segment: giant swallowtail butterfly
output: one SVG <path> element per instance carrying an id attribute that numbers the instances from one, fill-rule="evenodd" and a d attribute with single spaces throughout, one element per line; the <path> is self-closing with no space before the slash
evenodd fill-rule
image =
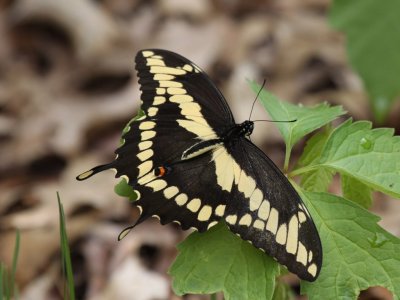
<path id="1" fill-rule="evenodd" d="M 263 250 L 304 280 L 314 281 L 319 274 L 322 262 L 322 250 L 319 235 L 308 211 L 301 199 L 287 179 L 269 158 L 247 138 L 253 132 L 253 122 L 249 120 L 237 125 L 224 97 L 204 72 L 192 62 L 177 54 L 165 50 L 151 49 L 138 52 L 135 62 L 140 84 L 143 116 L 129 124 L 129 131 L 123 135 L 124 142 L 116 151 L 117 157 L 113 162 L 96 167 L 78 176 L 77 180 L 83 180 L 105 169 L 116 169 L 116 177 L 124 177 L 137 194 L 139 199 L 133 203 L 142 212 L 134 226 L 153 216 L 157 216 L 163 225 L 174 221 L 180 224 L 183 229 L 194 228 L 202 233 L 223 219 L 231 231 Z"/>

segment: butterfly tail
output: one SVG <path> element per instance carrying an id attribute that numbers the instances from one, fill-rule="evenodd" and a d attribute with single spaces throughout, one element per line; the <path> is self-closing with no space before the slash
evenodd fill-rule
<path id="1" fill-rule="evenodd" d="M 85 180 L 94 175 L 105 170 L 107 170 L 113 168 L 114 162 L 106 164 L 97 166 L 80 174 L 75 178 L 80 181 L 81 181 Z"/>
<path id="2" fill-rule="evenodd" d="M 133 225 L 129 226 L 122 230 L 118 236 L 118 241 L 120 241 L 128 235 L 132 229 L 144 221 L 149 217 L 149 215 L 141 214 L 138 220 Z"/>

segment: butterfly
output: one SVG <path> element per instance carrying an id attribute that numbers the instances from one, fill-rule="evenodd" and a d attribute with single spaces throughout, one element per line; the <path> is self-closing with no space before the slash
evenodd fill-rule
<path id="1" fill-rule="evenodd" d="M 249 140 L 255 122 L 248 120 L 237 124 L 223 95 L 204 72 L 191 61 L 173 52 L 157 49 L 139 51 L 135 59 L 141 92 L 141 108 L 144 114 L 139 118 L 130 122 L 123 137 L 123 143 L 116 151 L 117 156 L 113 162 L 96 167 L 77 176 L 77 180 L 84 180 L 99 172 L 109 169 L 116 169 L 116 177 L 124 177 L 139 197 L 133 204 L 140 210 L 140 218 L 128 230 L 152 216 L 159 217 L 161 224 L 176 222 L 185 230 L 193 227 L 202 233 L 223 219 L 231 231 L 264 251 L 304 280 L 313 281 L 318 277 L 322 263 L 322 249 L 319 236 L 310 214 L 299 196 L 283 173 L 262 151 Z"/>

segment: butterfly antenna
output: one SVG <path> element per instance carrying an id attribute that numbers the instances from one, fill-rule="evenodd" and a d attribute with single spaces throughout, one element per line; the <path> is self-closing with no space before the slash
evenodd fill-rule
<path id="1" fill-rule="evenodd" d="M 254 100 L 252 105 L 251 110 L 249 117 L 249 121 L 251 118 L 252 112 L 257 99 L 265 85 L 266 81 L 266 79 L 264 79 L 262 85 L 259 90 Z"/>
<path id="2" fill-rule="evenodd" d="M 253 122 L 265 122 L 280 123 L 290 123 L 298 121 L 296 120 L 298 119 L 293 119 L 291 120 L 253 120 Z"/>

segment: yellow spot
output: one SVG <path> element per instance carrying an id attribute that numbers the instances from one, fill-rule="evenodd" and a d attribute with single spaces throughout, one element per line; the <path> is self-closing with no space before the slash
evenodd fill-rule
<path id="1" fill-rule="evenodd" d="M 175 186 L 171 186 L 167 188 L 163 191 L 165 198 L 170 199 L 175 196 L 175 195 L 179 193 L 179 189 Z"/>
<path id="2" fill-rule="evenodd" d="M 226 205 L 222 205 L 222 203 L 220 206 L 219 204 L 215 210 L 215 215 L 222 217 L 224 215 L 225 211 Z"/>
<path id="3" fill-rule="evenodd" d="M 258 228 L 256 229 L 264 230 L 265 226 L 265 223 L 264 222 L 260 220 L 256 220 L 253 225 L 253 227 Z"/>
<path id="4" fill-rule="evenodd" d="M 209 229 L 214 226 L 218 224 L 218 222 L 216 221 L 211 222 L 208 226 L 207 229 Z"/>
<path id="5" fill-rule="evenodd" d="M 308 262 L 310 263 L 312 260 L 313 256 L 313 252 L 310 250 L 308 254 Z"/>
<path id="6" fill-rule="evenodd" d="M 198 124 L 203 126 L 210 127 L 206 120 L 202 117 L 204 116 L 193 116 L 187 115 L 186 118 L 187 119 L 191 120 Z"/>
<path id="7" fill-rule="evenodd" d="M 153 164 L 151 160 L 144 162 L 139 165 L 138 166 L 139 172 L 138 177 L 142 177 L 143 176 L 152 170 L 153 166 Z"/>
<path id="8" fill-rule="evenodd" d="M 245 197 L 248 198 L 250 197 L 254 190 L 256 186 L 254 179 L 247 175 L 242 171 L 239 182 L 238 187 L 238 188 L 240 192 L 244 193 Z"/>
<path id="9" fill-rule="evenodd" d="M 184 70 L 176 68 L 161 66 L 151 66 L 150 68 L 150 72 L 154 74 L 159 73 L 173 75 L 185 75 L 187 72 Z"/>
<path id="10" fill-rule="evenodd" d="M 78 174 L 78 179 L 81 180 L 83 180 L 89 177 L 94 173 L 93 170 L 89 170 L 85 172 L 80 174 L 79 176 Z"/>
<path id="11" fill-rule="evenodd" d="M 182 193 L 180 194 L 175 198 L 175 202 L 180 206 L 182 206 L 187 202 L 188 198 L 186 194 Z"/>
<path id="12" fill-rule="evenodd" d="M 211 206 L 207 205 L 204 205 L 201 209 L 198 215 L 198 220 L 201 221 L 208 221 L 212 213 L 212 209 Z"/>
<path id="13" fill-rule="evenodd" d="M 153 58 L 159 59 L 163 59 L 164 58 L 160 55 L 153 55 Z"/>
<path id="14" fill-rule="evenodd" d="M 153 117 L 157 114 L 158 110 L 158 108 L 156 107 L 150 107 L 148 110 L 148 116 Z"/>
<path id="15" fill-rule="evenodd" d="M 220 187 L 227 192 L 231 192 L 232 187 L 234 178 L 233 169 L 233 159 L 223 147 L 222 147 L 212 152 L 212 159 L 215 163 L 217 182 Z M 214 132 L 210 132 L 211 136 Z"/>
<path id="16" fill-rule="evenodd" d="M 239 182 L 239 181 L 241 174 L 242 171 L 239 165 L 234 161 L 233 164 L 233 170 L 235 182 L 236 186 Z"/>
<path id="17" fill-rule="evenodd" d="M 193 121 L 188 120 L 178 119 L 177 121 L 179 125 L 180 126 L 188 131 L 193 133 L 199 137 L 215 138 L 217 136 L 216 135 L 212 128 L 208 126 L 203 126 Z"/>
<path id="18" fill-rule="evenodd" d="M 145 57 L 149 57 L 155 54 L 154 53 L 153 51 L 142 51 L 142 55 Z"/>
<path id="19" fill-rule="evenodd" d="M 243 216 L 242 217 L 239 222 L 239 225 L 251 226 L 250 225 L 252 221 L 252 218 L 250 214 L 246 214 Z"/>
<path id="20" fill-rule="evenodd" d="M 156 132 L 151 130 L 147 130 L 149 131 L 145 131 L 141 132 L 141 140 L 143 141 L 153 138 L 156 134 Z"/>
<path id="21" fill-rule="evenodd" d="M 305 266 L 307 265 L 307 251 L 304 245 L 300 242 L 299 241 L 298 246 L 296 260 Z"/>
<path id="22" fill-rule="evenodd" d="M 153 78 L 155 79 L 153 80 L 160 81 L 167 80 L 171 80 L 175 79 L 175 76 L 170 75 L 166 74 L 155 74 Z"/>
<path id="23" fill-rule="evenodd" d="M 263 197 L 263 195 L 260 189 L 255 189 L 253 193 L 250 198 L 250 210 L 253 211 L 259 208 L 261 204 Z"/>
<path id="24" fill-rule="evenodd" d="M 220 147 L 220 144 L 213 144 L 209 146 L 206 146 L 195 151 L 189 152 L 198 144 L 194 144 L 194 145 L 187 149 L 182 153 L 181 160 L 185 160 L 190 159 L 194 157 L 198 156 L 218 147 Z M 222 142 L 221 143 L 222 145 Z"/>
<path id="25" fill-rule="evenodd" d="M 161 179 L 157 179 L 151 182 L 146 184 L 145 186 L 148 187 L 152 188 L 154 192 L 155 192 L 159 191 L 163 189 L 167 186 L 167 182 L 164 180 Z"/>
<path id="26" fill-rule="evenodd" d="M 317 268 L 316 264 L 311 264 L 308 268 L 307 270 L 314 278 L 317 272 Z"/>
<path id="27" fill-rule="evenodd" d="M 153 105 L 160 105 L 166 102 L 166 98 L 162 96 L 155 96 L 154 98 Z"/>
<path id="28" fill-rule="evenodd" d="M 189 65 L 190 64 L 185 64 L 183 67 L 183 69 L 189 72 L 192 72 L 193 70 L 193 66 Z"/>
<path id="29" fill-rule="evenodd" d="M 198 116 L 202 117 L 204 116 L 200 113 L 201 109 L 200 105 L 196 103 L 192 102 L 187 102 L 189 103 L 182 103 L 178 106 L 181 108 L 181 114 L 185 116 Z"/>
<path id="30" fill-rule="evenodd" d="M 193 64 L 194 69 L 195 67 L 195 72 L 198 73 L 203 71 L 197 66 L 198 65 Z"/>
<path id="31" fill-rule="evenodd" d="M 287 235 L 287 228 L 286 224 L 281 224 L 279 228 L 276 235 L 276 242 L 279 244 L 284 245 L 286 243 Z"/>
<path id="32" fill-rule="evenodd" d="M 155 127 L 156 123 L 151 121 L 144 121 L 146 122 L 141 122 L 139 126 L 139 129 L 142 130 L 146 130 L 151 129 Z"/>
<path id="33" fill-rule="evenodd" d="M 166 93 L 166 89 L 164 88 L 156 88 L 156 93 L 159 95 L 164 95 Z"/>
<path id="34" fill-rule="evenodd" d="M 159 81 L 160 87 L 173 88 L 181 88 L 183 87 L 182 83 L 176 81 L 172 81 L 166 80 L 168 81 Z M 169 89 L 167 89 L 168 93 L 172 94 L 169 91 Z"/>
<path id="35" fill-rule="evenodd" d="M 297 250 L 298 240 L 298 236 L 299 224 L 298 219 L 296 215 L 293 215 L 289 222 L 288 235 L 286 247 L 287 252 L 293 254 L 295 254 Z"/>
<path id="36" fill-rule="evenodd" d="M 169 87 L 171 88 L 167 88 L 167 92 L 171 95 L 182 95 L 187 94 L 187 93 L 186 89 L 181 88 L 177 87 Z"/>
<path id="37" fill-rule="evenodd" d="M 152 157 L 154 153 L 153 150 L 149 149 L 147 150 L 146 150 L 137 154 L 137 156 L 141 161 L 145 161 L 151 157 Z"/>
<path id="38" fill-rule="evenodd" d="M 141 150 L 142 151 L 151 147 L 153 143 L 152 141 L 142 141 L 144 142 L 140 142 L 138 145 L 140 151 Z"/>
<path id="39" fill-rule="evenodd" d="M 126 182 L 129 183 L 129 177 L 126 175 L 121 175 L 123 176 L 119 176 L 124 179 L 125 179 Z"/>
<path id="40" fill-rule="evenodd" d="M 151 58 L 147 58 L 147 64 L 145 65 L 150 66 L 165 66 L 165 64 L 163 60 L 159 59 Z"/>
<path id="41" fill-rule="evenodd" d="M 226 222 L 232 225 L 236 223 L 237 221 L 237 216 L 235 215 L 229 215 L 225 218 L 226 220 Z"/>
<path id="42" fill-rule="evenodd" d="M 169 99 L 170 101 L 176 103 L 182 103 L 191 102 L 193 101 L 193 97 L 189 95 L 173 95 L 169 97 Z"/>
<path id="43" fill-rule="evenodd" d="M 271 208 L 270 214 L 266 225 L 266 229 L 270 231 L 271 233 L 276 234 L 277 229 L 278 225 L 279 215 L 278 211 L 274 208 Z"/>
<path id="44" fill-rule="evenodd" d="M 267 200 L 263 200 L 265 201 L 262 201 L 261 205 L 258 210 L 258 217 L 263 220 L 267 220 L 269 216 L 270 212 L 270 202 Z"/>
<path id="45" fill-rule="evenodd" d="M 187 204 L 187 208 L 191 211 L 193 212 L 197 212 L 199 209 L 201 205 L 201 202 L 199 198 L 195 198 L 193 199 Z"/>
<path id="46" fill-rule="evenodd" d="M 305 214 L 301 211 L 299 212 L 298 213 L 299 222 L 302 223 L 306 221 L 306 219 L 307 219 Z"/>
<path id="47" fill-rule="evenodd" d="M 132 228 L 128 227 L 129 228 L 126 228 L 119 234 L 118 239 L 119 241 L 126 237 L 128 235 Z"/>
<path id="48" fill-rule="evenodd" d="M 134 190 L 135 193 L 137 198 L 136 199 L 136 200 L 140 200 L 141 196 L 141 194 L 138 190 Z"/>
<path id="49" fill-rule="evenodd" d="M 153 172 L 150 172 L 145 175 L 139 178 L 137 181 L 138 184 L 143 185 L 155 179 L 156 178 Z"/>

